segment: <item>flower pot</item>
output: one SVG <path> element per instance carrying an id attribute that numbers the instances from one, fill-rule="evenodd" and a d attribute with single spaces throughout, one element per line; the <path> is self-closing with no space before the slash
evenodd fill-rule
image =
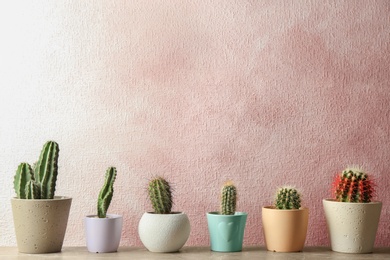
<path id="1" fill-rule="evenodd" d="M 247 217 L 247 213 L 243 212 L 236 212 L 235 215 L 221 215 L 217 212 L 208 212 L 207 215 L 208 228 L 210 236 L 210 246 L 212 251 L 227 252 L 233 252 L 242 251 L 243 239 L 244 233 Z"/>
<path id="2" fill-rule="evenodd" d="M 11 200 L 17 244 L 19 252 L 24 253 L 52 253 L 61 251 L 66 229 L 72 198 L 57 196 L 53 199 L 22 199 L 12 198 Z"/>
<path id="3" fill-rule="evenodd" d="M 188 216 L 184 213 L 180 212 L 169 214 L 158 214 L 147 212 L 143 214 L 140 220 L 138 228 L 139 235 L 142 242 L 147 249 L 152 252 L 177 252 L 183 247 L 189 237 L 191 228 Z"/>
<path id="4" fill-rule="evenodd" d="M 287 210 L 275 209 L 276 207 L 268 206 L 262 208 L 262 216 L 263 232 L 267 250 L 278 252 L 298 252 L 303 250 L 304 245 L 306 238 L 308 223 L 308 218 L 309 212 L 308 208 L 304 208 Z"/>
<path id="5" fill-rule="evenodd" d="M 372 253 L 377 231 L 382 206 L 382 202 L 358 203 L 340 202 L 330 199 L 323 199 L 323 205 L 331 243 L 331 247 L 333 251 L 345 253 Z"/>
<path id="6" fill-rule="evenodd" d="M 103 253 L 116 252 L 119 246 L 122 231 L 122 227 L 123 219 L 121 215 L 107 214 L 107 218 L 98 218 L 97 215 L 92 215 L 86 216 L 84 220 L 87 248 L 89 252 L 96 253 Z"/>

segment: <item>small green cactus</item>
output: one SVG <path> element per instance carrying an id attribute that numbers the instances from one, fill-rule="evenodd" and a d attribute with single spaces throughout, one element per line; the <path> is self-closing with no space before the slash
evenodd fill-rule
<path id="1" fill-rule="evenodd" d="M 57 143 L 53 141 L 47 141 L 44 145 L 37 163 L 34 170 L 32 168 L 28 163 L 21 163 L 18 167 L 14 179 L 14 187 L 17 197 L 21 199 L 53 199 L 54 197 L 56 183 L 58 172 L 58 165 L 59 147 Z"/>
<path id="2" fill-rule="evenodd" d="M 16 173 L 14 177 L 14 189 L 18 198 L 22 199 L 26 199 L 26 188 L 28 187 L 29 181 L 34 180 L 34 176 L 33 171 L 31 167 L 28 163 L 20 163 L 18 167 Z"/>
<path id="3" fill-rule="evenodd" d="M 232 181 L 227 181 L 223 186 L 221 192 L 221 208 L 220 213 L 223 215 L 234 215 L 236 211 L 237 194 L 237 190 L 235 186 Z"/>
<path id="4" fill-rule="evenodd" d="M 299 192 L 294 188 L 290 187 L 282 187 L 278 189 L 275 200 L 275 208 L 278 209 L 288 209 L 286 210 L 295 209 L 299 209 L 301 206 L 301 196 Z"/>
<path id="5" fill-rule="evenodd" d="M 373 196 L 375 191 L 373 181 L 370 179 L 368 174 L 364 172 L 365 171 L 358 167 L 350 167 L 352 168 L 347 168 L 339 174 L 335 176 L 333 183 L 333 191 L 336 201 L 343 202 L 355 202 L 366 203 L 371 202 Z"/>
<path id="6" fill-rule="evenodd" d="M 109 167 L 106 172 L 104 185 L 103 186 L 99 194 L 98 199 L 97 207 L 98 215 L 99 218 L 106 218 L 107 211 L 110 205 L 113 195 L 114 190 L 113 187 L 116 177 L 117 172 L 115 167 Z"/>
<path id="7" fill-rule="evenodd" d="M 155 213 L 160 214 L 171 214 L 172 204 L 173 206 L 171 189 L 170 185 L 164 178 L 160 177 L 157 177 L 149 181 L 148 190 L 150 200 Z"/>

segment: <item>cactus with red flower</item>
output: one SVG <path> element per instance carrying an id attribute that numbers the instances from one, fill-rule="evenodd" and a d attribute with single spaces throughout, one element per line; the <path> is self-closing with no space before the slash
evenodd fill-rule
<path id="1" fill-rule="evenodd" d="M 371 202 L 374 195 L 374 183 L 367 173 L 366 173 L 360 168 L 347 168 L 341 172 L 341 174 L 336 175 L 333 182 L 333 192 L 336 201 L 343 202 L 351 202 L 366 203 Z"/>

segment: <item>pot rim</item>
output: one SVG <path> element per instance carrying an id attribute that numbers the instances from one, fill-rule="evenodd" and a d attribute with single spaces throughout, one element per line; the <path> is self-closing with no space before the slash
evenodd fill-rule
<path id="1" fill-rule="evenodd" d="M 238 216 L 249 215 L 247 214 L 249 213 L 245 212 L 236 211 L 234 215 L 223 215 L 219 213 L 221 212 L 217 211 L 210 211 L 212 212 L 207 212 L 207 215 L 211 215 L 216 216 L 227 217 Z"/>
<path id="2" fill-rule="evenodd" d="M 278 209 L 274 207 L 276 206 L 264 206 L 261 208 L 267 210 L 282 211 L 292 211 L 290 212 L 298 211 L 302 211 L 310 209 L 307 207 L 302 207 L 298 209 Z"/>
<path id="3" fill-rule="evenodd" d="M 377 204 L 382 204 L 382 202 L 380 201 L 375 200 L 370 202 L 362 203 L 364 202 L 344 202 L 336 201 L 335 199 L 327 198 L 329 199 L 325 199 L 321 200 L 324 202 L 337 203 L 341 203 L 347 205 L 360 205 Z"/>
<path id="4" fill-rule="evenodd" d="M 107 217 L 106 218 L 102 218 L 96 217 L 99 215 L 95 214 L 89 214 L 91 215 L 86 215 L 85 218 L 87 219 L 102 220 L 100 221 L 106 220 L 110 220 L 114 219 L 123 218 L 123 216 L 118 214 L 106 214 Z"/>
<path id="5" fill-rule="evenodd" d="M 159 215 L 163 216 L 170 215 L 186 215 L 186 213 L 185 212 L 177 211 L 173 211 L 173 212 L 165 214 L 160 214 L 153 212 L 144 212 L 144 214 L 155 215 Z"/>
<path id="6" fill-rule="evenodd" d="M 18 201 L 30 201 L 37 202 L 42 201 L 40 202 L 55 201 L 72 200 L 72 197 L 64 196 L 54 196 L 54 198 L 52 199 L 21 199 L 16 197 L 12 197 L 11 200 Z"/>

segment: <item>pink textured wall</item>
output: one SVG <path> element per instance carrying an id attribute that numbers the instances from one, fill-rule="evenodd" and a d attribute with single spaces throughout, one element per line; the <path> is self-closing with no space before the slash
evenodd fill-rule
<path id="1" fill-rule="evenodd" d="M 193 229 L 187 245 L 209 245 L 205 212 L 218 209 L 220 185 L 227 179 L 233 179 L 239 190 L 238 210 L 249 212 L 244 245 L 264 244 L 261 229 L 261 207 L 271 203 L 275 189 L 282 184 L 294 185 L 303 191 L 304 205 L 310 208 L 310 225 L 306 245 L 329 245 L 321 199 L 329 197 L 331 177 L 347 165 L 361 164 L 378 179 L 377 198 L 384 203 L 376 246 L 390 246 L 390 174 L 390 116 L 389 112 L 390 96 L 390 5 L 390 1 L 321 1 L 200 1 L 190 2 L 161 0 L 157 1 L 68 1 L 64 3 L 45 1 L 0 4 L 0 26 L 2 37 L 0 45 L 0 197 L 2 209 L 0 213 L 0 245 L 15 245 L 9 198 L 13 196 L 12 179 L 18 163 L 24 161 L 34 163 L 44 142 L 54 138 L 61 147 L 57 194 L 73 196 L 73 203 L 64 246 L 84 245 L 83 216 L 94 213 L 96 200 L 107 166 L 114 165 L 119 171 L 110 212 L 123 214 L 125 222 L 121 245 L 141 245 L 136 231 L 142 212 L 151 210 L 145 192 L 148 178 L 162 174 L 175 185 L 175 210 L 188 212 Z"/>

